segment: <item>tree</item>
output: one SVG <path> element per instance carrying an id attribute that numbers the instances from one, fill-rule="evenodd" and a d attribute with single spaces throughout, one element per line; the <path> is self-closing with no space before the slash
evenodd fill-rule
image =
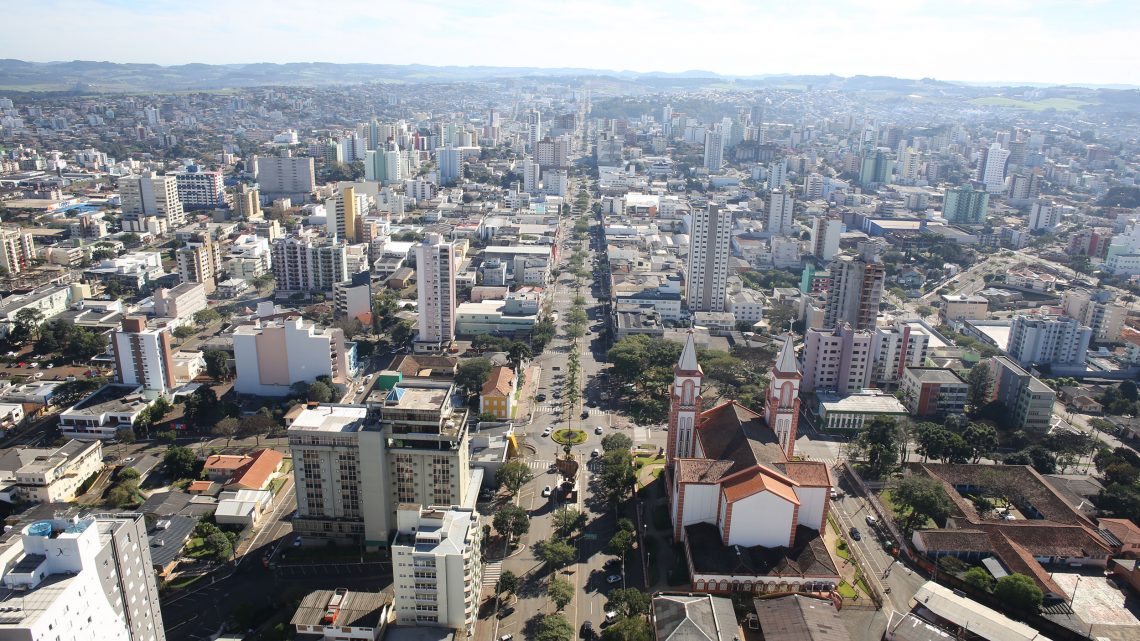
<path id="1" fill-rule="evenodd" d="M 988 571 L 983 568 L 975 566 L 970 568 L 962 577 L 963 581 L 972 586 L 982 591 L 987 592 L 993 588 L 994 580 Z"/>
<path id="2" fill-rule="evenodd" d="M 194 314 L 193 317 L 194 322 L 199 325 L 207 325 L 219 321 L 222 317 L 220 313 L 214 309 L 207 308 L 199 311 Z"/>
<path id="3" fill-rule="evenodd" d="M 330 402 L 333 398 L 333 390 L 331 386 L 321 381 L 314 381 L 308 385 L 306 393 L 306 398 L 311 402 L 325 403 Z"/>
<path id="4" fill-rule="evenodd" d="M 864 427 L 857 437 L 857 444 L 864 451 L 867 464 L 867 477 L 874 479 L 880 478 L 895 465 L 898 455 L 897 449 L 898 429 L 896 421 L 890 418 L 876 417 Z"/>
<path id="5" fill-rule="evenodd" d="M 129 480 L 118 483 L 108 491 L 106 498 L 106 502 L 117 508 L 122 508 L 138 503 L 138 488 L 137 481 L 133 480 Z"/>
<path id="6" fill-rule="evenodd" d="M 623 617 L 634 617 L 648 614 L 650 605 L 649 595 L 640 590 L 632 588 L 622 588 L 612 591 L 609 595 L 605 607 L 606 611 L 612 611 Z"/>
<path id="7" fill-rule="evenodd" d="M 535 554 L 537 558 L 545 563 L 553 570 L 557 570 L 573 562 L 576 555 L 575 548 L 565 541 L 559 539 L 541 540 L 534 545 Z"/>
<path id="8" fill-rule="evenodd" d="M 653 635 L 649 623 L 644 617 L 622 618 L 608 627 L 602 634 L 602 641 L 653 641 Z"/>
<path id="9" fill-rule="evenodd" d="M 195 475 L 197 461 L 195 455 L 189 448 L 181 446 L 174 446 L 167 449 L 163 459 L 164 467 L 173 479 L 193 478 Z"/>
<path id="10" fill-rule="evenodd" d="M 951 503 L 942 486 L 937 480 L 927 476 L 912 475 L 893 484 L 891 497 L 894 504 L 909 510 L 909 514 L 902 524 L 904 530 L 911 531 L 915 526 L 923 524 L 928 519 L 941 523 L 950 515 Z"/>
<path id="11" fill-rule="evenodd" d="M 495 480 L 497 486 L 505 488 L 513 496 L 517 495 L 520 489 L 527 483 L 533 479 L 533 474 L 528 465 L 520 459 L 513 459 L 506 463 L 496 471 Z"/>
<path id="12" fill-rule="evenodd" d="M 563 537 L 569 537 L 584 524 L 586 519 L 584 515 L 574 508 L 563 507 L 556 510 L 553 514 L 553 524 L 556 533 Z"/>
<path id="13" fill-rule="evenodd" d="M 612 450 L 602 455 L 600 480 L 603 491 L 611 502 L 617 502 L 623 499 L 636 481 L 636 473 L 632 465 L 632 454 L 627 450 Z"/>
<path id="14" fill-rule="evenodd" d="M 240 426 L 240 422 L 236 418 L 228 417 L 217 422 L 213 427 L 211 431 L 212 435 L 219 438 L 224 438 L 227 440 L 226 447 L 229 447 L 232 439 Z"/>
<path id="15" fill-rule="evenodd" d="M 618 530 L 611 538 L 608 543 L 608 548 L 611 553 L 619 556 L 624 559 L 625 555 L 632 549 L 634 539 L 632 532 L 624 530 Z"/>
<path id="16" fill-rule="evenodd" d="M 26 336 L 30 340 L 38 340 L 40 327 L 44 319 L 44 315 L 42 311 L 36 308 L 30 307 L 25 307 L 16 312 L 14 318 L 15 326 L 13 329 L 18 331 L 22 336 Z"/>
<path id="17" fill-rule="evenodd" d="M 562 615 L 558 614 L 547 615 L 542 617 L 538 624 L 536 633 L 534 637 L 535 641 L 570 641 L 574 633 L 572 626 Z"/>
<path id="18" fill-rule="evenodd" d="M 210 550 L 215 559 L 221 562 L 228 561 L 233 555 L 234 550 L 230 539 L 221 530 L 208 535 L 205 540 L 205 544 Z"/>
<path id="19" fill-rule="evenodd" d="M 240 438 L 247 438 L 251 436 L 255 437 L 255 444 L 260 445 L 259 441 L 261 436 L 270 434 L 277 427 L 277 423 L 272 417 L 260 411 L 242 419 L 237 429 L 236 435 Z"/>
<path id="20" fill-rule="evenodd" d="M 519 341 L 513 341 L 510 345 L 507 351 L 508 359 L 508 365 L 515 370 L 519 369 L 524 361 L 531 359 L 533 356 L 530 346 L 523 342 Z"/>
<path id="21" fill-rule="evenodd" d="M 962 437 L 970 450 L 971 463 L 977 464 L 981 458 L 989 456 L 997 447 L 998 439 L 996 431 L 992 426 L 978 423 L 970 423 L 963 433 Z"/>
<path id="22" fill-rule="evenodd" d="M 141 242 L 141 238 L 137 233 L 129 232 L 120 236 L 120 241 L 128 248 L 140 246 Z"/>
<path id="23" fill-rule="evenodd" d="M 136 438 L 135 431 L 130 427 L 124 427 L 116 430 L 115 437 L 120 443 L 130 444 L 135 442 Z"/>
<path id="24" fill-rule="evenodd" d="M 1043 601 L 1043 592 L 1029 576 L 1015 573 L 1003 577 L 998 580 L 994 588 L 994 595 L 1004 604 L 1016 609 L 1025 610 L 1035 610 Z"/>
<path id="25" fill-rule="evenodd" d="M 603 451 L 607 452 L 614 451 L 628 451 L 633 445 L 632 440 L 629 436 L 623 433 L 612 433 L 607 435 L 601 440 L 601 444 Z"/>
<path id="26" fill-rule="evenodd" d="M 216 381 L 220 382 L 229 378 L 231 374 L 231 370 L 228 361 L 228 355 L 220 350 L 213 349 L 204 351 L 203 356 L 205 361 L 207 374 Z"/>
<path id="27" fill-rule="evenodd" d="M 573 600 L 574 589 L 572 584 L 568 581 L 558 578 L 552 578 L 549 584 L 547 592 L 549 596 L 555 604 L 557 610 L 560 611 Z"/>
<path id="28" fill-rule="evenodd" d="M 135 468 L 127 467 L 119 470 L 116 476 L 117 482 L 136 481 L 141 477 L 140 473 Z"/>
<path id="29" fill-rule="evenodd" d="M 973 412 L 976 412 L 988 403 L 993 385 L 993 379 L 989 361 L 981 361 L 971 368 L 967 375 L 968 391 L 968 399 Z"/>
<path id="30" fill-rule="evenodd" d="M 1057 458 L 1041 444 L 1034 444 L 1020 451 L 1005 456 L 1002 462 L 1008 465 L 1030 465 L 1038 472 L 1042 474 L 1051 474 L 1056 473 L 1057 465 Z"/>
<path id="31" fill-rule="evenodd" d="M 530 522 L 526 510 L 513 504 L 509 504 L 500 509 L 493 518 L 492 523 L 496 530 L 508 539 L 508 543 L 526 534 L 529 530 Z"/>
<path id="32" fill-rule="evenodd" d="M 56 388 L 51 401 L 55 404 L 67 406 L 74 404 L 92 392 L 106 384 L 107 380 L 102 377 L 96 377 L 88 379 L 78 379 L 74 381 L 68 381 L 62 383 Z"/>
<path id="33" fill-rule="evenodd" d="M 518 589 L 520 583 L 518 577 L 511 571 L 505 569 L 500 575 L 496 588 L 496 593 L 499 595 L 515 593 Z"/>
<path id="34" fill-rule="evenodd" d="M 480 391 L 492 368 L 492 362 L 486 358 L 477 358 L 466 361 L 459 366 L 455 378 L 455 384 L 469 396 L 476 394 Z"/>

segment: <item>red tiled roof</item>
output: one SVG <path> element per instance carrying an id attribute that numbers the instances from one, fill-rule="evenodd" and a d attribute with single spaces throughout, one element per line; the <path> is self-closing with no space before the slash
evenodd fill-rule
<path id="1" fill-rule="evenodd" d="M 786 482 L 790 480 L 761 466 L 753 469 L 738 473 L 725 480 L 722 485 L 722 490 L 727 501 L 731 503 L 764 491 L 768 491 L 783 499 L 797 505 L 801 504 L 792 485 Z"/>
<path id="2" fill-rule="evenodd" d="M 1101 518 L 1098 523 L 1101 528 L 1109 532 L 1122 542 L 1133 541 L 1140 540 L 1140 528 L 1129 519 Z"/>
<path id="3" fill-rule="evenodd" d="M 204 469 L 208 471 L 216 471 L 237 470 L 250 463 L 251 459 L 249 456 L 241 455 L 216 455 L 208 456 L 204 465 Z"/>
<path id="4" fill-rule="evenodd" d="M 482 388 L 482 396 L 493 395 L 507 396 L 511 394 L 515 377 L 514 371 L 507 367 L 496 367 L 490 373 Z"/>
<path id="5" fill-rule="evenodd" d="M 230 485 L 235 485 L 250 489 L 262 489 L 271 476 L 280 466 L 284 458 L 284 454 L 276 450 L 270 449 L 262 449 L 252 454 L 250 463 L 244 468 L 236 472 L 230 481 Z"/>
<path id="6" fill-rule="evenodd" d="M 787 476 L 801 486 L 808 487 L 832 487 L 833 483 L 827 465 L 820 461 L 789 461 L 782 466 Z"/>

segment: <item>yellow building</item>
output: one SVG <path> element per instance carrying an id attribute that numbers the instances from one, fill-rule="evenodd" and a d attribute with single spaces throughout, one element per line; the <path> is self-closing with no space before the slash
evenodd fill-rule
<path id="1" fill-rule="evenodd" d="M 513 418 L 514 406 L 514 399 L 517 383 L 517 377 L 514 371 L 507 367 L 497 367 L 492 370 L 483 386 L 480 397 L 480 413 L 485 414 L 492 414 L 498 418 L 503 419 Z"/>

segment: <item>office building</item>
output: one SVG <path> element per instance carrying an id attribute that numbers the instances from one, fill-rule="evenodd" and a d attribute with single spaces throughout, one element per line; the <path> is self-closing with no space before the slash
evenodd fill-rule
<path id="1" fill-rule="evenodd" d="M 35 258 L 35 250 L 32 236 L 18 227 L 5 227 L 0 229 L 0 266 L 6 271 L 7 275 L 16 275 L 26 270 L 31 264 L 31 260 Z"/>
<path id="2" fill-rule="evenodd" d="M 1091 342 L 1099 344 L 1119 342 L 1127 314 L 1125 306 L 1118 303 L 1108 290 L 1090 291 L 1086 289 L 1078 288 L 1065 291 L 1062 297 L 1062 307 L 1065 315 L 1078 321 L 1092 330 Z"/>
<path id="3" fill-rule="evenodd" d="M 844 322 L 832 329 L 821 330 L 808 329 L 805 334 L 805 341 L 802 353 L 802 392 L 833 392 L 841 394 L 858 393 L 869 386 L 873 370 L 874 348 L 874 333 L 867 330 L 854 330 Z"/>
<path id="4" fill-rule="evenodd" d="M 356 371 L 356 344 L 345 340 L 344 332 L 338 328 L 318 328 L 314 322 L 295 316 L 276 320 L 256 320 L 250 324 L 238 326 L 232 334 L 236 372 L 234 387 L 236 393 L 263 396 L 284 396 L 290 393 L 290 387 L 297 383 L 312 383 L 320 377 L 326 377 L 335 385 L 346 385 Z"/>
<path id="5" fill-rule="evenodd" d="M 831 328 L 844 321 L 854 329 L 872 329 L 876 325 L 885 279 L 885 270 L 882 264 L 877 262 L 877 256 L 865 254 L 859 257 L 842 256 L 831 264 L 832 284 L 827 294 L 824 328 Z"/>
<path id="6" fill-rule="evenodd" d="M 795 227 L 793 222 L 794 210 L 794 197 L 791 190 L 775 190 L 770 193 L 767 210 L 767 219 L 765 230 L 774 236 L 787 236 L 795 233 Z"/>
<path id="7" fill-rule="evenodd" d="M 690 312 L 704 311 L 713 312 L 724 312 L 727 287 L 728 267 L 731 251 L 732 212 L 728 210 L 722 210 L 717 204 L 710 204 L 704 208 L 697 208 L 692 213 L 692 225 L 687 268 L 686 301 Z"/>
<path id="8" fill-rule="evenodd" d="M 1042 434 L 1050 428 L 1053 405 L 1057 394 L 1047 385 L 1027 372 L 1009 357 L 999 356 L 990 360 L 993 387 L 988 400 L 1001 402 L 1007 410 L 1008 423 L 1014 429 L 1027 429 Z M 983 363 L 975 366 L 985 366 Z"/>
<path id="9" fill-rule="evenodd" d="M 1065 316 L 1031 317 L 1023 315 L 1013 317 L 1006 353 L 1009 357 L 1024 367 L 1035 365 L 1082 365 L 1085 361 L 1087 352 L 1092 336 L 1091 328 L 1084 326 L 1076 319 Z"/>
<path id="10" fill-rule="evenodd" d="M 278 239 L 272 243 L 271 260 L 276 282 L 276 291 L 307 292 L 330 292 L 334 283 L 346 281 L 350 276 L 348 265 L 348 246 L 343 243 L 334 243 L 307 233 Z"/>
<path id="11" fill-rule="evenodd" d="M 211 293 L 215 290 L 217 276 L 221 270 L 221 260 L 220 245 L 207 234 L 194 233 L 184 245 L 175 250 L 176 262 L 181 283 L 201 283 L 205 286 L 207 294 Z"/>
<path id="12" fill-rule="evenodd" d="M 285 156 L 263 157 L 254 156 L 252 160 L 253 170 L 261 193 L 270 200 L 289 198 L 301 202 L 307 200 L 314 190 L 315 184 L 314 158 Z"/>
<path id="13" fill-rule="evenodd" d="M 351 186 L 344 186 L 336 197 L 325 200 L 326 216 L 326 226 L 329 234 L 334 240 L 352 243 L 359 242 L 359 223 L 368 210 L 367 198 L 366 194 L 357 194 L 355 188 Z"/>
<path id="14" fill-rule="evenodd" d="M 1028 227 L 1030 231 L 1043 230 L 1047 232 L 1051 232 L 1060 224 L 1062 208 L 1053 202 L 1039 200 L 1034 202 L 1031 207 L 1028 222 Z"/>
<path id="15" fill-rule="evenodd" d="M 396 511 L 400 505 L 465 505 L 468 492 L 479 490 L 471 484 L 466 408 L 453 405 L 454 385 L 449 381 L 402 381 L 389 390 L 376 391 L 367 400 L 368 406 L 326 405 L 304 408 L 289 423 L 288 434 L 294 465 L 298 511 L 292 527 L 308 542 L 332 541 L 374 547 L 387 546 L 396 527 Z"/>
<path id="16" fill-rule="evenodd" d="M 1009 164 L 1010 151 L 1003 149 L 999 143 L 995 142 L 988 148 L 984 150 L 978 164 L 976 179 L 984 185 L 984 189 L 989 193 L 1003 193 L 1005 189 L 1006 172 Z"/>
<path id="17" fill-rule="evenodd" d="M 985 223 L 989 196 L 987 192 L 973 189 L 969 186 L 960 186 L 945 190 L 943 206 L 943 218 L 952 223 L 971 225 L 979 225 Z"/>
<path id="18" fill-rule="evenodd" d="M 932 367 L 907 367 L 904 371 L 900 388 L 902 395 L 902 401 L 911 415 L 922 418 L 964 414 L 970 385 L 952 370 Z"/>
<path id="19" fill-rule="evenodd" d="M 177 192 L 184 210 L 221 208 L 226 206 L 224 183 L 222 172 L 202 171 L 193 166 L 186 171 L 175 173 Z"/>
<path id="20" fill-rule="evenodd" d="M 88 641 L 165 641 L 165 634 L 145 521 L 142 514 L 118 513 L 36 521 L 22 528 L 0 555 L 7 560 L 0 596 L 5 608 L 0 617 L 0 639 Z"/>
<path id="21" fill-rule="evenodd" d="M 397 533 L 393 542 L 391 558 L 394 570 L 394 605 L 397 624 L 436 626 L 460 630 L 473 634 L 478 608 L 479 594 L 482 583 L 482 564 L 481 560 L 482 534 L 478 516 L 472 509 L 442 506 L 423 508 L 417 505 L 403 505 L 397 511 Z"/>
<path id="22" fill-rule="evenodd" d="M 185 216 L 182 203 L 179 197 L 176 177 L 172 175 L 160 176 L 153 172 L 121 177 L 118 183 L 122 205 L 123 231 L 140 232 L 148 231 L 148 218 L 158 218 L 165 221 L 165 229 L 170 230 L 185 224 Z"/>
<path id="23" fill-rule="evenodd" d="M 834 260 L 838 253 L 841 235 L 844 226 L 841 219 L 828 216 L 821 216 L 813 219 L 811 238 L 812 242 L 812 255 L 821 260 L 827 262 Z"/>
<path id="24" fill-rule="evenodd" d="M 723 164 L 723 157 L 725 145 L 725 134 L 720 130 L 710 129 L 705 132 L 704 144 L 703 165 L 709 172 L 718 172 Z"/>
<path id="25" fill-rule="evenodd" d="M 171 355 L 172 349 L 172 338 L 169 328 L 165 325 L 148 327 L 145 318 L 136 316 L 127 316 L 122 321 L 122 328 L 112 334 L 111 348 L 118 382 L 125 385 L 139 386 L 146 390 L 168 393 L 176 386 Z"/>
<path id="26" fill-rule="evenodd" d="M 415 247 L 416 258 L 418 317 L 417 349 L 430 351 L 444 349 L 454 340 L 456 321 L 456 269 L 455 250 L 452 243 L 444 240 L 440 234 L 431 233 Z"/>

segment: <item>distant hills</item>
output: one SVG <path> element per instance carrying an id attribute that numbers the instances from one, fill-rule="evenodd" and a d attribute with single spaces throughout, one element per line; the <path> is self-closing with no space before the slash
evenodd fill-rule
<path id="1" fill-rule="evenodd" d="M 605 70 L 568 67 L 563 68 L 365 64 L 307 63 L 263 63 L 216 65 L 205 64 L 163 65 L 85 61 L 53 62 L 31 62 L 4 58 L 0 63 L 0 91 L 97 93 L 102 92 L 162 92 L 235 88 L 258 86 L 315 86 L 375 82 L 455 82 L 529 77 L 608 78 L 651 88 L 726 83 L 747 87 L 777 86 L 827 88 L 853 91 L 930 92 L 983 89 L 976 84 L 947 82 L 930 79 L 903 79 L 885 76 L 783 75 L 727 76 L 704 70 L 676 72 L 644 72 Z"/>

